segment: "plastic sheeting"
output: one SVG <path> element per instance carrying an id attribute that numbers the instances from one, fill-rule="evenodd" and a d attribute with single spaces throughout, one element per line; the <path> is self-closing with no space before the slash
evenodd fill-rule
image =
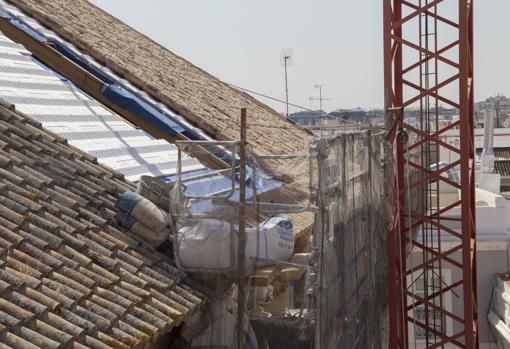
<path id="1" fill-rule="evenodd" d="M 41 42 L 49 42 L 54 49 L 105 83 L 102 91 L 106 91 L 105 95 L 112 102 L 128 110 L 163 129 L 171 136 L 180 133 L 192 140 L 207 140 L 212 138 L 166 106 L 152 98 L 146 93 L 138 89 L 127 81 L 122 79 L 105 67 L 98 63 L 90 57 L 80 52 L 71 44 L 63 40 L 52 32 L 44 28 L 34 19 L 24 16 L 23 19 L 16 17 L 19 11 L 1 1 L 0 6 L 0 16 L 8 19 L 19 28 L 32 37 Z M 218 158 L 228 163 L 232 160 L 225 151 L 220 147 L 210 145 L 205 149 Z"/>
<path id="2" fill-rule="evenodd" d="M 46 41 L 45 40 L 45 36 L 41 34 L 22 21 L 17 18 L 6 11 L 0 8 L 0 17 L 6 19 L 12 24 L 33 38 L 40 42 Z"/>
<path id="3" fill-rule="evenodd" d="M 0 97 L 6 101 L 16 105 L 16 109 L 42 123 L 44 127 L 67 139 L 74 146 L 96 157 L 98 161 L 123 173 L 128 180 L 137 181 L 142 175 L 167 176 L 175 175 L 177 163 L 177 150 L 176 146 L 164 140 L 157 140 L 141 130 L 134 127 L 122 118 L 104 107 L 81 91 L 72 83 L 33 58 L 27 50 L 0 33 L 0 46 L 2 54 L 0 61 Z M 186 172 L 207 170 L 199 161 L 183 154 L 181 171 Z"/>
<path id="4" fill-rule="evenodd" d="M 239 247 L 238 234 L 238 227 L 218 219 L 203 219 L 182 227 L 176 234 L 174 242 L 174 253 L 177 265 L 180 269 L 188 271 L 200 271 L 206 273 L 235 272 L 237 268 L 237 253 Z M 289 261 L 293 253 L 294 247 L 294 232 L 292 219 L 276 216 L 265 222 L 257 229 L 250 228 L 246 230 L 247 239 L 245 250 L 246 259 L 245 263 L 247 274 L 255 270 L 255 264 L 251 259 L 252 257 L 278 261 Z"/>
<path id="5" fill-rule="evenodd" d="M 343 134 L 331 139 L 318 139 L 315 146 L 319 181 L 319 197 L 313 248 L 318 251 L 317 278 L 312 277 L 311 283 L 316 291 L 315 314 L 316 321 L 315 348 L 357 348 L 362 349 L 382 347 L 383 335 L 381 325 L 384 321 L 387 304 L 387 271 L 386 239 L 387 223 L 384 196 L 384 187 L 381 146 L 384 140 L 381 134 L 375 135 L 365 132 Z"/>
<path id="6" fill-rule="evenodd" d="M 106 84 L 114 84 L 116 81 L 106 73 L 100 69 L 90 64 L 85 61 L 78 55 L 72 50 L 68 48 L 68 46 L 60 42 L 52 39 L 49 43 L 55 50 L 59 52 L 64 56 L 86 70 L 93 75 L 98 78 Z"/>
<path id="7" fill-rule="evenodd" d="M 113 84 L 107 84 L 103 85 L 101 93 L 109 100 L 121 108 L 131 112 L 154 125 L 167 134 L 173 136 L 186 130 L 183 127 L 169 119 L 168 117 L 151 105 L 142 100 L 124 88 L 120 84 L 117 83 Z"/>
<path id="8" fill-rule="evenodd" d="M 169 135 L 175 135 L 176 132 L 180 132 L 190 139 L 209 139 L 204 133 L 191 125 L 180 116 L 154 100 L 144 93 L 133 86 L 128 82 L 118 77 L 107 68 L 99 64 L 89 57 L 83 54 L 79 53 L 73 45 L 61 39 L 57 35 L 43 27 L 34 19 L 24 16 L 15 8 L 7 4 L 3 1 L 0 1 L 0 16 L 7 19 L 14 25 L 39 42 L 48 42 L 57 51 L 102 81 L 106 86 L 111 85 L 118 85 L 124 89 L 123 94 L 125 98 L 128 94 L 131 101 L 130 106 L 134 107 L 133 102 L 139 103 L 136 109 L 142 108 L 145 112 L 143 113 L 146 117 L 150 112 L 157 111 L 152 117 L 159 117 L 163 116 L 168 119 L 169 125 L 172 124 L 178 127 Z M 221 158 L 224 156 L 220 149 L 215 149 L 215 155 Z"/>
<path id="9" fill-rule="evenodd" d="M 189 196 L 198 195 L 219 195 L 221 192 L 228 196 L 232 187 L 232 181 L 230 175 L 216 175 L 200 179 L 186 181 L 185 185 L 184 194 Z M 249 199 L 253 197 L 254 193 L 261 194 L 279 187 L 281 183 L 269 176 L 258 170 L 255 180 L 253 177 L 253 171 L 251 167 L 247 168 L 246 183 L 246 198 Z M 206 174 L 213 171 L 207 168 L 181 174 L 182 179 L 188 179 Z M 239 176 L 237 171 L 236 176 L 236 189 L 229 199 L 230 201 L 234 202 L 239 200 Z M 166 182 L 175 182 L 177 179 L 177 175 L 172 175 L 158 178 Z"/>

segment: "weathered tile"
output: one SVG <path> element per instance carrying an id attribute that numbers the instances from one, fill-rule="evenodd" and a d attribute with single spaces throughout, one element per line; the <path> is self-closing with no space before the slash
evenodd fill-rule
<path id="1" fill-rule="evenodd" d="M 140 247 L 138 242 L 112 224 L 115 213 L 114 203 L 124 191 L 135 189 L 134 185 L 124 180 L 123 175 L 97 163 L 94 157 L 68 145 L 66 140 L 42 129 L 40 124 L 0 102 L 0 348 L 97 348 L 104 349 L 137 347 L 150 343 L 181 322 L 190 309 L 202 303 L 201 296 L 195 296 L 184 288 L 177 289 L 183 278 L 179 273 L 169 273 L 160 265 L 169 258 Z"/>

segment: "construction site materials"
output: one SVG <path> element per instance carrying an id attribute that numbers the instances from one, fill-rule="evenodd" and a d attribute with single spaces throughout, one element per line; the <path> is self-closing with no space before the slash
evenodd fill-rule
<path id="1" fill-rule="evenodd" d="M 136 193 L 140 195 L 149 200 L 160 208 L 168 211 L 170 205 L 169 198 L 170 192 L 173 186 L 171 182 L 164 182 L 160 179 L 149 176 L 142 176 L 139 181 L 137 186 Z"/>
<path id="2" fill-rule="evenodd" d="M 212 303 L 223 298 L 226 292 L 215 285 L 220 280 L 228 280 L 238 286 L 239 296 L 236 300 L 237 306 L 237 322 L 235 328 L 251 328 L 246 309 L 253 309 L 254 295 L 251 288 L 259 282 L 267 291 L 271 289 L 270 283 L 278 276 L 282 280 L 281 284 L 294 288 L 291 280 L 302 278 L 309 266 L 287 262 L 294 253 L 294 240 L 299 222 L 299 213 L 311 213 L 315 209 L 310 200 L 313 189 L 310 155 L 292 154 L 256 156 L 248 150 L 244 151 L 242 145 L 245 141 L 242 134 L 240 142 L 178 142 L 177 145 L 191 147 L 210 144 L 220 145 L 233 151 L 240 149 L 239 172 L 235 160 L 231 165 L 231 188 L 210 196 L 198 195 L 189 192 L 178 166 L 176 181 L 170 193 L 170 213 L 178 228 L 174 244 L 174 256 L 178 267 L 193 273 L 194 277 L 205 284 Z M 270 194 L 260 192 L 268 189 L 260 185 L 266 159 L 280 165 L 279 171 L 286 176 L 273 176 L 272 181 L 286 179 L 286 188 L 273 188 Z M 232 324 L 236 317 L 226 313 L 224 308 L 214 317 L 213 327 L 206 331 L 206 335 L 200 337 L 210 341 L 219 334 L 232 333 Z M 239 348 L 252 347 L 256 342 L 249 338 L 245 331 L 238 331 L 237 343 L 219 342 L 226 348 Z M 297 183 L 291 189 L 291 185 L 295 177 L 299 177 L 301 183 L 309 182 L 309 197 Z M 258 318 L 268 318 L 271 314 L 262 310 L 249 313 Z M 194 236 L 202 235 L 191 244 L 181 238 L 186 235 Z M 291 191 L 305 194 L 300 198 L 289 201 Z M 243 173 L 243 158 L 248 160 L 250 167 L 248 173 Z M 184 262 L 180 251 L 183 243 L 188 245 Z M 244 229 L 245 240 L 239 230 L 243 223 L 254 228 Z M 207 347 L 212 342 L 193 341 L 193 345 L 197 344 Z M 251 292 L 252 298 L 247 308 L 245 299 Z M 250 201 L 242 194 L 251 190 Z M 264 298 L 260 303 L 272 299 L 267 292 Z M 284 169 L 282 160 L 291 160 L 292 166 L 287 163 Z M 208 253 L 201 253 L 198 249 L 205 248 Z M 288 168 L 293 168 L 294 173 L 289 173 Z M 293 217 L 282 216 L 290 213 Z M 297 258 L 303 261 L 309 258 Z M 294 303 L 289 302 L 289 308 Z"/>
<path id="3" fill-rule="evenodd" d="M 116 203 L 116 208 L 119 209 L 116 218 L 119 224 L 127 229 L 133 234 L 141 238 L 155 248 L 159 246 L 168 239 L 170 232 L 168 225 L 168 218 L 166 214 L 152 202 L 138 194 L 134 192 L 126 192 L 121 195 Z"/>
<path id="4" fill-rule="evenodd" d="M 309 261 L 311 266 L 308 275 L 307 299 L 309 304 L 308 315 L 313 314 L 315 322 L 315 341 L 314 348 L 373 348 L 383 343 L 381 326 L 384 321 L 384 312 L 387 306 L 387 282 L 386 233 L 388 225 L 385 208 L 386 202 L 383 173 L 383 165 L 386 161 L 381 145 L 384 141 L 384 135 L 380 133 L 376 134 L 367 131 L 339 135 L 333 138 L 317 139 L 312 147 L 318 173 L 319 190 L 318 190 L 316 222 Z"/>
<path id="5" fill-rule="evenodd" d="M 128 213 L 132 217 L 142 224 L 146 226 L 150 229 L 156 232 L 162 231 L 165 227 L 167 223 L 167 219 L 166 214 L 153 203 L 135 192 L 126 192 L 118 199 L 116 206 L 119 209 Z"/>
<path id="6" fill-rule="evenodd" d="M 270 285 L 277 280 L 283 282 L 300 280 L 309 268 L 309 263 L 310 253 L 296 253 L 292 255 L 289 263 L 272 263 L 272 265 L 267 267 L 257 269 L 255 274 L 250 275 L 251 285 L 255 287 L 265 287 Z"/>
<path id="7" fill-rule="evenodd" d="M 174 243 L 174 251 L 177 265 L 180 269 L 187 270 L 199 270 L 205 272 L 225 272 L 234 270 L 236 268 L 235 259 L 236 250 L 234 241 L 232 237 L 235 235 L 232 229 L 233 227 L 227 223 L 220 220 L 211 219 L 200 220 L 191 225 L 182 227 L 177 233 Z"/>
<path id="8" fill-rule="evenodd" d="M 491 298 L 492 302 L 491 303 L 492 308 L 489 311 L 487 317 L 493 338 L 497 343 L 499 349 L 510 349 L 510 284 L 508 275 L 504 274 L 495 275 L 493 294 Z"/>
<path id="9" fill-rule="evenodd" d="M 496 342 L 497 340 L 498 349 L 510 349 L 510 330 L 503 320 L 499 318 L 497 314 L 491 311 L 488 315 L 489 324 L 497 334 Z"/>
<path id="10" fill-rule="evenodd" d="M 189 225 L 184 226 L 177 232 L 174 245 L 174 250 L 177 266 L 183 270 L 198 271 L 206 273 L 231 272 L 237 270 L 237 255 L 238 237 L 237 226 L 218 219 L 204 219 L 193 222 Z M 292 220 L 286 217 L 276 216 L 261 224 L 258 229 L 254 228 L 246 229 L 247 240 L 245 250 L 246 270 L 254 274 L 255 260 L 259 258 L 280 261 L 287 261 L 292 257 L 294 245 Z"/>
<path id="11" fill-rule="evenodd" d="M 274 297 L 283 300 L 277 306 L 261 305 L 266 309 L 254 313 L 258 322 L 273 321 L 288 309 L 299 308 L 293 312 L 298 316 L 285 315 L 284 326 L 297 337 L 306 327 L 308 335 L 315 333 L 315 348 L 341 347 L 368 348 L 383 341 L 382 325 L 387 304 L 387 261 L 385 252 L 387 221 L 385 190 L 383 166 L 386 160 L 383 152 L 384 134 L 367 131 L 339 135 L 333 138 L 318 139 L 310 145 L 309 152 L 302 154 L 247 157 L 257 165 L 259 159 L 279 160 L 277 172 L 285 173 L 288 178 L 296 178 L 310 187 L 310 200 L 305 206 L 280 202 L 262 202 L 255 189 L 253 199 L 248 202 L 237 202 L 235 188 L 215 198 L 188 197 L 178 175 L 171 194 L 171 212 L 179 228 L 174 246 L 174 255 L 179 267 L 194 272 L 196 277 L 207 279 L 208 285 L 213 284 L 218 272 L 223 273 L 230 264 L 232 281 L 236 280 L 236 236 L 239 205 L 247 205 L 246 221 L 256 222 L 261 213 L 316 212 L 316 223 L 310 253 L 294 254 L 294 259 L 289 261 L 290 255 L 278 260 L 264 250 L 266 246 L 259 236 L 271 219 L 258 226 L 258 232 L 247 228 L 247 240 L 258 236 L 258 250 L 249 252 L 253 242 L 247 244 L 246 255 L 252 255 L 249 265 L 257 264 L 258 270 L 251 270 L 249 288 L 279 285 L 284 287 Z M 191 244 L 187 241 L 189 251 L 183 261 L 180 249 L 183 227 L 188 235 L 197 234 L 204 235 Z M 276 239 L 292 253 L 288 234 L 275 234 Z M 198 252 L 204 242 L 210 244 L 208 253 Z M 259 306 L 255 289 L 252 293 L 253 308 Z M 271 222 L 273 233 L 277 232 L 278 220 Z M 210 268 L 215 262 L 218 269 L 199 269 L 204 266 Z M 261 334 L 259 344 L 270 339 Z M 259 315 L 266 312 L 272 313 L 271 318 Z M 304 339 L 310 348 L 310 336 Z"/>
<path id="12" fill-rule="evenodd" d="M 271 218 L 260 226 L 258 232 L 257 229 L 247 229 L 246 255 L 249 257 L 259 257 L 265 259 L 280 261 L 289 261 L 292 255 L 294 248 L 294 232 L 292 219 L 280 216 L 276 216 Z"/>

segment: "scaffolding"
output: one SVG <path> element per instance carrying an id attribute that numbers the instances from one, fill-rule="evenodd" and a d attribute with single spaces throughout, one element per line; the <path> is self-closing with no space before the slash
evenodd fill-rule
<path id="1" fill-rule="evenodd" d="M 316 276 L 317 293 L 316 298 L 316 327 L 315 348 L 370 348 L 383 347 L 383 332 L 382 325 L 385 315 L 387 299 L 386 272 L 387 268 L 386 247 L 387 215 L 385 211 L 384 178 L 384 134 L 365 131 L 341 134 L 331 138 L 316 139 L 314 146 L 318 170 L 319 186 L 316 219 L 312 249 L 317 251 Z"/>
<path id="2" fill-rule="evenodd" d="M 220 171 L 231 183 L 230 188 L 214 195 L 186 195 L 186 179 L 180 172 L 180 163 L 170 199 L 170 215 L 175 233 L 199 221 L 221 221 L 221 224 L 212 225 L 228 244 L 228 262 L 216 269 L 211 265 L 204 268 L 191 267 L 179 261 L 179 233 L 174 239 L 174 256 L 179 267 L 214 286 L 214 298 L 235 286 L 237 297 L 237 329 L 237 348 L 250 347 L 246 328 L 248 321 L 254 326 L 258 341 L 264 341 L 273 347 L 282 347 L 279 337 L 285 335 L 289 348 L 334 348 L 348 346 L 355 348 L 379 348 L 384 341 L 383 325 L 387 303 L 387 280 L 386 235 L 388 223 L 384 175 L 385 164 L 384 131 L 365 130 L 342 133 L 334 136 L 313 139 L 306 152 L 299 154 L 253 154 L 242 133 L 239 141 L 187 141 L 177 142 L 179 160 L 182 152 L 194 147 L 222 147 L 231 159 L 230 168 Z M 291 260 L 270 259 L 258 244 L 263 222 L 276 215 L 293 216 L 308 212 L 314 216 L 313 234 L 305 251 L 297 251 Z M 306 199 L 298 203 L 277 202 L 259 190 L 257 176 L 267 176 L 282 180 L 281 186 L 297 185 L 305 193 Z M 260 290 L 281 287 L 290 298 L 282 314 L 268 314 L 257 301 Z M 251 233 L 256 235 L 257 249 L 254 255 L 244 256 L 246 240 Z M 293 271 L 293 277 L 270 278 L 264 283 L 259 279 L 283 271 Z M 300 260 L 294 258 L 297 254 L 306 256 Z M 280 328 L 280 335 L 274 333 L 274 328 Z M 217 171 L 202 177 L 215 176 Z M 266 168 L 273 168 L 269 174 Z"/>
<path id="3" fill-rule="evenodd" d="M 237 305 L 236 320 L 237 338 L 236 347 L 242 348 L 249 347 L 246 313 L 258 319 L 264 312 L 258 311 L 257 292 L 260 287 L 269 287 L 276 274 L 284 274 L 288 289 L 295 281 L 306 280 L 305 275 L 309 269 L 307 258 L 293 252 L 294 242 L 289 242 L 290 254 L 286 259 L 273 258 L 265 224 L 270 223 L 278 216 L 296 215 L 313 212 L 317 209 L 311 200 L 315 193 L 312 159 L 309 154 L 254 154 L 246 140 L 246 111 L 242 109 L 241 118 L 240 139 L 232 141 L 176 141 L 178 152 L 177 174 L 170 195 L 170 213 L 172 229 L 175 233 L 173 248 L 177 266 L 207 284 L 209 291 L 204 292 L 216 300 L 228 293 L 234 288 L 234 298 Z M 187 184 L 197 178 L 188 179 L 181 172 L 182 152 L 191 153 L 198 147 L 206 149 L 213 147 L 222 149 L 229 161 L 229 168 L 200 175 L 200 181 L 220 175 L 230 182 L 229 188 L 207 195 L 191 194 L 187 192 Z M 183 255 L 183 245 L 196 246 L 189 243 L 191 235 L 182 233 L 189 227 L 196 227 L 200 225 L 204 235 L 201 240 L 214 240 L 217 247 L 213 254 L 222 255 L 206 263 Z M 268 196 L 271 200 L 259 199 L 266 194 L 260 184 L 259 177 L 277 178 L 282 182 L 270 191 L 277 193 L 285 190 L 288 185 L 295 186 L 297 175 L 305 185 L 298 184 L 307 200 L 295 203 L 275 200 L 273 195 Z M 291 318 L 305 322 L 304 309 L 305 299 L 296 300 L 296 295 L 291 291 L 290 309 L 297 303 L 302 309 Z M 235 341 L 222 338 L 212 338 L 218 343 L 233 346 Z M 280 250 L 286 250 L 288 237 L 282 236 L 278 243 L 284 245 Z M 295 173 L 290 173 L 285 169 L 291 163 Z M 222 337 L 225 333 L 212 333 L 211 336 Z M 267 173 L 266 168 L 273 168 L 271 175 Z M 284 222 L 293 223 L 291 217 Z M 256 242 L 247 246 L 247 241 Z M 300 297 L 304 297 L 304 292 L 300 292 Z M 191 251 L 195 256 L 198 251 Z"/>

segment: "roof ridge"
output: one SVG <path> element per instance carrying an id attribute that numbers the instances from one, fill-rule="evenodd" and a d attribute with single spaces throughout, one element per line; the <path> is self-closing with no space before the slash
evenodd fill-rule
<path id="1" fill-rule="evenodd" d="M 175 53 L 165 46 L 142 32 L 134 28 L 121 19 L 112 15 L 108 12 L 96 5 L 90 1 L 86 0 L 93 7 L 97 10 L 114 19 L 120 22 L 124 25 L 134 30 L 138 33 L 158 46 L 162 49 L 170 53 L 189 64 L 193 66 L 204 74 L 208 75 L 209 77 L 215 79 L 219 83 L 231 89 L 236 91 L 245 97 L 250 98 L 253 102 L 275 114 L 277 116 L 288 121 L 286 117 L 282 115 L 272 108 L 265 104 L 261 102 L 252 96 L 245 92 L 232 87 L 227 83 L 221 80 L 204 69 L 185 58 Z M 302 130 L 307 131 L 303 127 Z M 9 2 L 12 0 L 5 0 Z M 297 125 L 300 129 L 299 125 Z"/>

